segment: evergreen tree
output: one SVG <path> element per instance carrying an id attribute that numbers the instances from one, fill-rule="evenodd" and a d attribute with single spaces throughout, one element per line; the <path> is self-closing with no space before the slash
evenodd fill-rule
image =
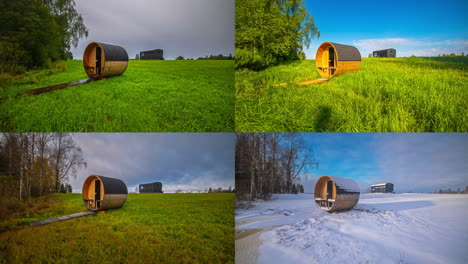
<path id="1" fill-rule="evenodd" d="M 292 188 L 291 192 L 294 194 L 297 194 L 298 193 L 297 190 L 296 184 L 292 184 Z"/>

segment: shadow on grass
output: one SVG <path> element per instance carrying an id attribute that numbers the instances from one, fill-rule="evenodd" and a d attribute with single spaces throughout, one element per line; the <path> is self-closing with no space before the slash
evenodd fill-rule
<path id="1" fill-rule="evenodd" d="M 316 131 L 318 132 L 322 132 L 330 130 L 332 126 L 331 121 L 332 113 L 332 109 L 330 106 L 326 106 L 322 105 L 323 106 L 319 106 L 318 111 L 319 113 L 314 125 Z"/>

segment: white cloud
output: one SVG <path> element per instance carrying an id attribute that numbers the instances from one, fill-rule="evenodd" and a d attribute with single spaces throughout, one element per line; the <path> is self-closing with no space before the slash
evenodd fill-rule
<path id="1" fill-rule="evenodd" d="M 411 190 L 416 191 L 434 191 L 441 188 L 459 188 L 468 185 L 468 155 L 465 150 L 468 149 L 468 137 L 464 134 L 445 134 L 441 133 L 431 134 L 417 134 L 388 134 L 374 142 L 377 164 L 381 172 L 379 175 L 372 179 L 375 182 L 391 182 L 395 184 L 396 191 L 403 192 Z"/>
<path id="2" fill-rule="evenodd" d="M 383 38 L 379 39 L 366 39 L 353 41 L 352 44 L 359 48 L 363 57 L 364 57 L 376 50 L 391 48 L 396 48 L 398 57 L 405 57 L 414 55 L 417 56 L 437 56 L 443 54 L 449 54 L 454 53 L 460 55 L 463 51 L 466 55 L 468 52 L 468 40 L 430 40 L 424 39 L 402 38 Z"/>

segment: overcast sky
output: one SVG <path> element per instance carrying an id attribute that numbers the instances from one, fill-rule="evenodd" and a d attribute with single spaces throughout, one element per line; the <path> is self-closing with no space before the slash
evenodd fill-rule
<path id="1" fill-rule="evenodd" d="M 323 175 L 328 175 L 346 177 L 354 179 L 361 188 L 361 192 L 368 191 L 371 184 L 375 184 L 389 182 L 395 184 L 395 192 L 432 192 L 437 190 L 450 188 L 453 190 L 459 188 L 464 189 L 468 184 L 468 133 L 341 133 L 310 133 L 304 134 L 307 144 L 313 147 L 316 158 L 319 162 L 319 168 L 311 169 L 307 171 L 302 180 L 306 192 L 312 192 L 316 180 Z"/>
<path id="2" fill-rule="evenodd" d="M 156 49 L 163 49 L 165 59 L 173 59 L 179 56 L 194 58 L 202 57 L 213 54 L 234 54 L 234 0 L 170 0 L 166 1 L 158 0 L 78 0 L 76 4 L 76 9 L 83 16 L 85 24 L 89 32 L 88 39 L 81 39 L 77 48 L 71 48 L 75 59 L 81 59 L 85 48 L 87 44 L 94 41 L 118 45 L 124 47 L 131 58 L 141 51 Z"/>
<path id="3" fill-rule="evenodd" d="M 87 168 L 80 169 L 76 178 L 70 178 L 70 182 L 73 188 L 73 192 L 81 192 L 82 185 L 86 177 L 93 174 L 118 178 L 125 182 L 130 192 L 134 192 L 139 183 L 162 182 L 164 192 L 173 192 L 179 189 L 186 191 L 204 190 L 211 187 L 234 188 L 234 133 L 74 133 L 73 137 L 75 141 L 82 149 L 87 164 Z"/>

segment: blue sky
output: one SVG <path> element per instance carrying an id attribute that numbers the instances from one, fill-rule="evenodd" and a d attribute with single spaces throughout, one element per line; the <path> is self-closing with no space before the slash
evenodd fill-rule
<path id="1" fill-rule="evenodd" d="M 468 33 L 466 13 L 468 9 L 468 0 L 448 0 L 406 1 L 402 0 L 382 1 L 360 0 L 354 1 L 338 0 L 330 1 L 314 0 L 305 0 L 307 10 L 315 19 L 316 24 L 321 32 L 321 37 L 312 41 L 310 48 L 306 50 L 307 59 L 314 59 L 316 50 L 320 44 L 327 41 L 357 46 L 363 57 L 367 57 L 373 50 L 389 48 L 397 48 L 397 56 L 434 56 L 445 53 L 468 53 Z"/>
<path id="2" fill-rule="evenodd" d="M 459 134 L 455 133 L 325 133 L 308 133 L 303 135 L 307 144 L 313 148 L 319 167 L 307 169 L 302 177 L 302 181 L 306 192 L 312 191 L 316 179 L 323 175 L 331 175 L 351 178 L 357 181 L 362 191 L 367 191 L 371 184 L 388 182 L 395 183 L 395 192 L 430 192 L 440 189 L 450 188 L 455 189 L 460 188 L 464 189 L 468 184 L 468 133 Z"/>

